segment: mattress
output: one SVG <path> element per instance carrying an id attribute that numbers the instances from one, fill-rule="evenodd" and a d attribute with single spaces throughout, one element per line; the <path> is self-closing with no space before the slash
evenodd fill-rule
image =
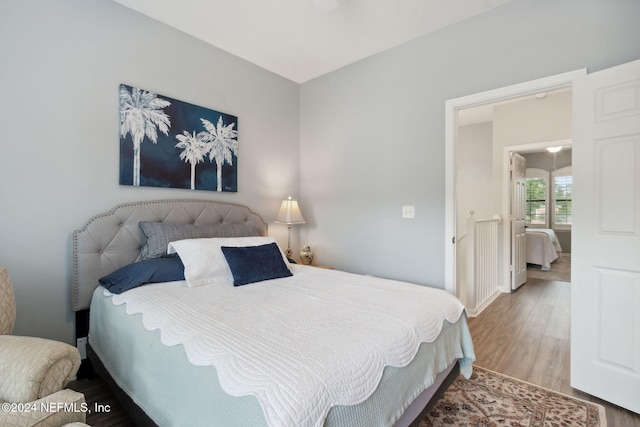
<path id="1" fill-rule="evenodd" d="M 562 252 L 562 248 L 555 232 L 553 229 L 537 228 L 529 228 L 528 230 L 527 228 L 527 233 L 542 233 L 547 234 L 553 245 L 555 250 L 559 253 Z"/>
<path id="2" fill-rule="evenodd" d="M 161 330 L 145 326 L 142 314 L 127 314 L 133 304 L 114 305 L 114 297 L 98 287 L 92 300 L 89 342 L 118 385 L 159 425 L 191 426 L 202 425 L 238 426 L 243 425 L 268 426 L 262 401 L 254 394 L 233 396 L 222 388 L 218 370 L 215 365 L 197 365 L 190 362 L 189 355 L 182 344 L 167 345 L 163 342 Z M 474 358 L 471 340 L 464 315 L 451 322 L 444 321 L 440 332 L 433 342 L 421 343 L 410 363 L 401 367 L 385 366 L 375 390 L 365 401 L 354 404 L 333 406 L 319 425 L 333 426 L 346 425 L 392 426 L 412 400 L 432 383 L 437 374 L 445 369 L 456 359 L 461 359 L 461 368 L 468 371 Z"/>
<path id="3" fill-rule="evenodd" d="M 542 270 L 546 271 L 550 270 L 550 264 L 559 257 L 558 252 L 562 250 L 553 230 L 547 229 L 537 229 L 535 230 L 527 230 L 526 235 L 526 262 L 532 264 L 540 265 Z"/>

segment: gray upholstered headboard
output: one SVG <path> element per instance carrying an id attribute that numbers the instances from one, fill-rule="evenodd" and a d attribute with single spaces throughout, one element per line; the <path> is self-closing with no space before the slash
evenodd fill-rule
<path id="1" fill-rule="evenodd" d="M 140 221 L 152 221 L 182 224 L 246 224 L 256 228 L 256 235 L 267 235 L 267 226 L 260 216 L 252 212 L 246 206 L 208 200 L 158 200 L 152 201 L 132 202 L 118 205 L 108 212 L 97 215 L 89 219 L 82 228 L 73 232 L 72 283 L 73 311 L 88 309 L 94 291 L 99 285 L 98 279 L 121 267 L 141 259 L 141 248 L 146 244 L 146 239 L 139 225 Z"/>

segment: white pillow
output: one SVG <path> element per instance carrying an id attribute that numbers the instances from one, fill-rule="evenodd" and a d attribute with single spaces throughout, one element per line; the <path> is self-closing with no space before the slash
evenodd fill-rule
<path id="1" fill-rule="evenodd" d="M 213 284 L 224 284 L 233 285 L 233 276 L 221 248 L 223 246 L 237 247 L 256 246 L 276 242 L 273 237 L 254 236 L 250 237 L 222 238 L 200 238 L 175 241 L 168 244 L 168 254 L 177 253 L 185 267 L 184 273 L 186 281 L 189 287 L 195 287 Z M 289 263 L 286 256 L 282 254 L 285 264 L 289 269 Z"/>

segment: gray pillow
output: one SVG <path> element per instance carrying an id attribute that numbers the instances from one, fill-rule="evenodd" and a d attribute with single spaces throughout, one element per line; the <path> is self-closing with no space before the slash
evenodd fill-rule
<path id="1" fill-rule="evenodd" d="M 146 243 L 141 250 L 141 254 L 143 260 L 167 257 L 167 247 L 170 242 L 187 239 L 221 237 L 238 237 L 261 236 L 260 231 L 254 227 L 246 224 L 226 224 L 222 223 L 214 224 L 181 224 L 158 222 L 142 221 L 139 225 L 147 239 Z"/>

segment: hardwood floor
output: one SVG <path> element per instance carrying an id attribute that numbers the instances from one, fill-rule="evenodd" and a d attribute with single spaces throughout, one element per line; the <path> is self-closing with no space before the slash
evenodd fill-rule
<path id="1" fill-rule="evenodd" d="M 528 279 L 527 283 L 511 294 L 502 294 L 482 313 L 468 322 L 473 339 L 477 365 L 498 372 L 582 399 L 602 404 L 606 409 L 608 427 L 640 427 L 640 415 L 631 412 L 574 389 L 570 385 L 570 283 L 566 282 L 537 279 Z"/>
<path id="2" fill-rule="evenodd" d="M 68 387 L 85 395 L 85 399 L 91 412 L 87 414 L 87 418 L 86 423 L 93 427 L 134 427 L 136 426 L 123 409 L 113 394 L 104 381 L 98 377 L 90 378 L 86 378 L 70 383 Z M 97 404 L 101 406 L 96 407 L 100 410 L 94 410 Z"/>
<path id="3" fill-rule="evenodd" d="M 607 423 L 609 427 L 640 427 L 640 415 L 628 411 L 571 388 L 569 372 L 570 366 L 570 283 L 537 279 L 528 279 L 527 283 L 513 293 L 501 295 L 477 317 L 469 319 L 469 327 L 473 338 L 477 365 L 495 371 L 570 395 L 604 405 L 607 413 Z M 86 422 L 94 427 L 109 426 L 129 426 L 133 425 L 105 384 L 99 378 L 85 379 L 72 383 L 70 388 L 84 393 L 91 408 L 96 403 L 109 406 L 110 412 L 93 413 L 88 415 Z"/>

